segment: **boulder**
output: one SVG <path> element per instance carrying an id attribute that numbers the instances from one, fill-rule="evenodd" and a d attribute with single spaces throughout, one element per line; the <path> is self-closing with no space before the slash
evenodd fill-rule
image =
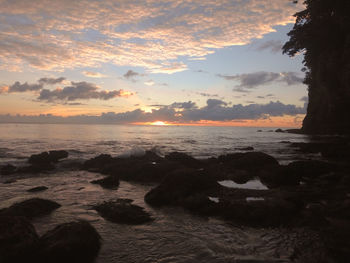
<path id="1" fill-rule="evenodd" d="M 57 226 L 43 235 L 39 241 L 39 248 L 37 258 L 37 262 L 44 263 L 61 263 L 65 262 L 84 263 L 93 263 L 98 254 L 101 246 L 101 237 L 92 225 L 85 221 L 65 223 Z"/>
<path id="2" fill-rule="evenodd" d="M 26 191 L 29 192 L 39 192 L 44 191 L 48 189 L 48 187 L 44 186 L 39 186 L 37 187 L 31 188 Z"/>
<path id="3" fill-rule="evenodd" d="M 187 167 L 196 168 L 200 167 L 201 166 L 200 161 L 196 159 L 191 156 L 184 153 L 178 152 L 172 152 L 166 155 L 165 154 L 165 159 L 170 161 L 179 163 Z"/>
<path id="4" fill-rule="evenodd" d="M 21 216 L 29 218 L 29 219 L 37 217 L 51 213 L 54 210 L 60 207 L 60 204 L 57 203 L 53 201 L 39 198 L 33 198 L 17 203 L 14 204 L 8 208 L 5 208 L 0 210 L 0 217 L 1 215 L 10 216 Z"/>
<path id="5" fill-rule="evenodd" d="M 225 165 L 229 166 L 235 169 L 241 169 L 252 170 L 261 169 L 262 167 L 278 165 L 278 161 L 273 157 L 267 154 L 260 152 L 248 152 L 244 153 L 235 153 L 218 156 L 218 160 L 221 162 Z"/>
<path id="6" fill-rule="evenodd" d="M 88 160 L 84 162 L 83 167 L 83 169 L 87 170 L 90 169 L 101 169 L 106 165 L 112 163 L 114 159 L 111 155 L 107 154 L 102 154 L 98 156 Z"/>
<path id="7" fill-rule="evenodd" d="M 262 169 L 258 172 L 258 175 L 262 183 L 266 185 L 271 188 L 285 186 L 296 186 L 300 184 L 301 176 L 301 174 L 293 169 L 289 166 L 286 166 L 281 165 L 277 166 L 273 166 Z"/>
<path id="8" fill-rule="evenodd" d="M 17 169 L 18 168 L 10 164 L 8 164 L 6 165 L 2 167 L 1 166 L 0 173 L 2 175 L 9 175 L 15 173 Z"/>
<path id="9" fill-rule="evenodd" d="M 312 179 L 331 172 L 336 170 L 336 166 L 330 163 L 322 161 L 313 160 L 310 160 L 306 161 L 297 161 L 290 163 L 287 167 L 290 172 L 291 173 L 298 174 L 301 178 L 305 178 Z"/>
<path id="10" fill-rule="evenodd" d="M 153 220 L 149 214 L 149 213 L 145 212 L 143 208 L 139 206 L 131 204 L 133 200 L 127 199 L 118 199 L 115 201 L 107 201 L 97 205 L 93 207 L 102 217 L 112 222 L 124 224 L 142 224 Z"/>
<path id="11" fill-rule="evenodd" d="M 103 188 L 110 189 L 117 189 L 119 185 L 119 177 L 114 175 L 111 175 L 104 178 L 96 180 L 91 181 L 92 184 L 98 184 L 102 186 Z"/>
<path id="12" fill-rule="evenodd" d="M 33 256 L 33 252 L 35 249 L 39 238 L 32 224 L 27 219 L 23 217 L 5 216 L 0 216 L 0 263 L 13 263 L 28 262 L 32 262 Z"/>
<path id="13" fill-rule="evenodd" d="M 34 154 L 29 157 L 28 162 L 31 164 L 36 165 L 40 165 L 54 163 L 58 162 L 60 159 L 67 158 L 68 156 L 68 152 L 63 150 L 53 150 L 55 151 L 43 152 L 39 154 Z"/>
<path id="14" fill-rule="evenodd" d="M 275 130 L 275 132 L 280 133 L 284 133 L 285 131 L 279 128 Z"/>
<path id="15" fill-rule="evenodd" d="M 157 206 L 164 205 L 181 205 L 184 200 L 190 196 L 199 193 L 214 192 L 220 188 L 220 186 L 217 182 L 214 177 L 204 171 L 186 168 L 177 170 L 170 173 L 166 176 L 159 186 L 156 187 L 149 191 L 145 196 L 145 201 L 150 204 Z"/>

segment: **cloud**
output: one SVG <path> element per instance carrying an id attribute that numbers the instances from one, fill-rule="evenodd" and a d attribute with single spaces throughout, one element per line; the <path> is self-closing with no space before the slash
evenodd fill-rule
<path id="1" fill-rule="evenodd" d="M 204 92 L 199 92 L 195 93 L 197 94 L 204 97 L 217 97 L 220 95 L 216 94 L 212 94 Z"/>
<path id="2" fill-rule="evenodd" d="M 308 102 L 309 99 L 308 96 L 302 96 L 304 97 L 300 98 L 300 101 L 307 102 Z"/>
<path id="3" fill-rule="evenodd" d="M 106 123 L 110 124 L 117 123 L 126 123 L 141 122 L 164 121 L 182 123 L 194 122 L 203 120 L 212 121 L 235 121 L 265 119 L 271 117 L 288 115 L 297 116 L 306 112 L 305 108 L 292 105 L 287 105 L 280 102 L 270 102 L 266 104 L 250 104 L 245 106 L 240 104 L 229 106 L 226 102 L 219 100 L 209 99 L 206 106 L 200 108 L 193 102 L 176 102 L 167 106 L 160 104 L 158 109 L 153 109 L 152 112 L 146 112 L 140 109 L 119 113 L 110 112 L 95 116 L 80 115 L 68 117 L 62 117 L 50 115 L 29 116 L 21 115 L 14 116 L 8 115 L 0 115 L 0 122 L 36 122 L 40 123 L 44 122 L 55 123 Z M 176 111 L 179 107 L 183 111 Z"/>
<path id="4" fill-rule="evenodd" d="M 38 80 L 39 83 L 45 85 L 45 84 L 48 85 L 52 85 L 59 84 L 65 81 L 67 79 L 63 77 L 58 77 L 60 78 L 42 78 Z"/>
<path id="5" fill-rule="evenodd" d="M 107 76 L 103 74 L 98 72 L 86 71 L 84 71 L 82 72 L 84 76 L 94 78 L 102 78 Z"/>
<path id="6" fill-rule="evenodd" d="M 34 91 L 38 91 L 42 89 L 43 88 L 43 84 L 29 84 L 26 82 L 22 84 L 20 82 L 16 81 L 16 82 L 8 87 L 7 91 L 8 93 L 23 92 Z"/>
<path id="7" fill-rule="evenodd" d="M 155 84 L 156 83 L 152 80 L 149 80 L 143 83 L 146 85 L 149 86 L 154 86 Z"/>
<path id="8" fill-rule="evenodd" d="M 107 100 L 118 97 L 126 97 L 134 94 L 119 90 L 110 91 L 100 90 L 95 84 L 84 82 L 72 82 L 70 86 L 65 87 L 62 89 L 58 88 L 54 90 L 50 90 L 46 89 L 41 90 L 40 95 L 37 99 L 40 101 L 54 102 L 65 101 L 86 100 L 93 99 Z"/>
<path id="9" fill-rule="evenodd" d="M 127 79 L 132 79 L 137 76 L 141 75 L 141 74 L 136 72 L 132 70 L 129 70 L 122 76 Z"/>
<path id="10" fill-rule="evenodd" d="M 279 40 L 268 40 L 270 41 L 265 41 L 261 43 L 255 44 L 254 46 L 254 50 L 259 51 L 269 50 L 270 51 L 273 53 L 280 53 L 282 52 L 283 42 Z"/>
<path id="11" fill-rule="evenodd" d="M 251 1 L 231 0 L 205 1 L 182 1 L 174 0 L 160 1 L 156 0 L 142 1 L 87 0 L 71 1 L 66 0 L 52 1 L 48 4 L 47 0 L 24 1 L 2 0 L 0 4 L 1 15 L 0 20 L 0 64 L 2 69 L 19 71 L 29 67 L 42 70 L 52 70 L 61 71 L 68 69 L 86 67 L 97 67 L 105 63 L 110 63 L 121 66 L 136 66 L 145 68 L 150 72 L 165 73 L 169 74 L 186 70 L 187 66 L 183 61 L 194 60 L 203 60 L 208 55 L 219 49 L 235 45 L 242 45 L 250 43 L 253 39 L 260 38 L 267 33 L 275 31 L 274 26 L 291 24 L 296 20 L 292 15 L 303 8 L 302 4 L 294 4 L 290 1 L 272 0 Z"/>
<path id="12" fill-rule="evenodd" d="M 274 82 L 283 82 L 289 85 L 294 85 L 303 83 L 303 78 L 299 77 L 299 74 L 295 72 L 284 72 L 280 73 L 260 71 L 260 72 L 249 73 L 233 75 L 226 75 L 218 74 L 218 76 L 227 80 L 234 81 L 238 81 L 239 85 L 237 86 L 235 91 L 242 92 L 246 91 L 243 89 L 252 89 L 266 84 L 270 84 Z"/>

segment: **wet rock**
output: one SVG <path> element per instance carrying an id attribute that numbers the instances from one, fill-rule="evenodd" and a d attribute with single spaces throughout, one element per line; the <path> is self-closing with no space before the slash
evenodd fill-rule
<path id="1" fill-rule="evenodd" d="M 275 130 L 275 132 L 280 133 L 284 133 L 285 131 L 279 128 Z"/>
<path id="2" fill-rule="evenodd" d="M 236 183 L 241 184 L 247 183 L 250 180 L 254 178 L 254 174 L 249 172 L 250 171 L 242 170 L 237 170 L 239 169 L 235 170 L 234 169 L 233 173 L 229 174 L 227 177 L 228 180 L 232 180 Z"/>
<path id="3" fill-rule="evenodd" d="M 261 169 L 262 167 L 278 165 L 278 164 L 277 160 L 273 157 L 267 154 L 260 152 L 248 152 L 246 153 L 235 153 L 224 155 L 219 156 L 218 160 L 224 164 L 224 165 L 228 165 L 236 169 L 246 169 L 248 170 Z"/>
<path id="4" fill-rule="evenodd" d="M 17 182 L 17 180 L 13 178 L 6 180 L 2 183 L 5 184 L 10 184 L 16 182 Z"/>
<path id="5" fill-rule="evenodd" d="M 87 170 L 90 169 L 101 169 L 106 165 L 112 163 L 114 159 L 111 155 L 107 154 L 102 154 L 98 156 L 88 160 L 84 162 L 83 167 L 83 169 Z"/>
<path id="6" fill-rule="evenodd" d="M 68 152 L 63 150 L 53 150 L 55 151 L 43 152 L 39 154 L 32 154 L 28 160 L 29 163 L 35 165 L 43 165 L 57 162 L 61 159 L 67 158 L 68 156 Z"/>
<path id="7" fill-rule="evenodd" d="M 285 132 L 293 134 L 303 134 L 304 132 L 300 129 L 286 129 Z"/>
<path id="8" fill-rule="evenodd" d="M 288 166 L 284 166 L 280 165 L 281 166 L 275 166 L 269 167 L 265 169 L 260 170 L 258 174 L 259 177 L 262 182 L 263 183 L 271 188 L 275 187 L 286 186 L 296 186 L 300 184 L 301 177 L 302 175 L 298 172 Z"/>
<path id="9" fill-rule="evenodd" d="M 257 130 L 257 132 L 262 132 L 262 130 Z"/>
<path id="10" fill-rule="evenodd" d="M 167 175 L 161 183 L 160 185 L 154 188 L 148 192 L 145 196 L 145 201 L 150 204 L 157 206 L 164 205 L 180 205 L 188 197 L 197 193 L 203 193 L 208 192 L 215 191 L 221 187 L 217 182 L 214 177 L 204 171 L 202 171 L 186 168 L 188 169 L 180 169 L 172 172 Z"/>
<path id="11" fill-rule="evenodd" d="M 191 156 L 184 153 L 176 152 L 171 152 L 170 154 L 166 155 L 165 154 L 165 159 L 170 161 L 179 163 L 187 167 L 196 168 L 201 166 L 200 161 L 196 159 Z"/>
<path id="12" fill-rule="evenodd" d="M 290 163 L 287 167 L 291 174 L 292 173 L 297 174 L 302 178 L 315 178 L 320 176 L 321 175 L 326 174 L 332 171 L 336 170 L 336 166 L 330 163 L 321 161 L 313 160 L 310 160 L 306 161 L 297 161 Z"/>
<path id="13" fill-rule="evenodd" d="M 44 186 L 37 186 L 39 187 L 35 187 L 27 190 L 27 192 L 39 192 L 44 191 L 48 189 L 48 187 Z"/>
<path id="14" fill-rule="evenodd" d="M 241 147 L 235 148 L 235 150 L 246 151 L 253 151 L 254 149 L 254 148 L 250 146 L 248 147 Z"/>
<path id="15" fill-rule="evenodd" d="M 112 175 L 105 177 L 106 178 L 91 181 L 92 184 L 98 184 L 102 186 L 103 188 L 110 189 L 117 189 L 119 185 L 119 177 L 114 175 Z"/>
<path id="16" fill-rule="evenodd" d="M 37 258 L 39 263 L 48 263 L 46 262 L 55 263 L 69 262 L 80 263 L 93 263 L 98 254 L 101 246 L 101 237 L 92 225 L 85 221 L 79 221 L 77 222 L 72 222 L 59 225 L 42 236 L 39 241 L 39 248 Z"/>
<path id="17" fill-rule="evenodd" d="M 153 220 L 149 214 L 145 212 L 143 208 L 139 206 L 131 204 L 133 200 L 127 199 L 118 199 L 115 201 L 110 201 L 104 202 L 95 206 L 94 205 L 94 209 L 104 218 L 112 222 L 124 224 L 142 224 Z"/>
<path id="18" fill-rule="evenodd" d="M 5 263 L 33 262 L 33 252 L 35 249 L 39 238 L 33 226 L 26 218 L 22 217 L 4 216 L 0 216 L 0 262 Z"/>
<path id="19" fill-rule="evenodd" d="M 33 198 L 17 203 L 14 204 L 8 208 L 1 209 L 0 212 L 0 217 L 1 215 L 10 216 L 21 216 L 29 218 L 33 218 L 48 214 L 52 212 L 54 210 L 60 207 L 60 204 L 57 203 L 53 201 L 39 198 Z"/>
<path id="20" fill-rule="evenodd" d="M 53 164 L 49 163 L 43 163 L 41 164 L 37 163 L 29 166 L 21 167 L 17 169 L 17 173 L 31 173 L 35 174 L 38 173 L 51 171 L 55 169 L 55 167 Z"/>
<path id="21" fill-rule="evenodd" d="M 294 204 L 283 199 L 275 198 L 265 198 L 264 201 L 247 202 L 247 199 L 241 199 L 231 200 L 223 198 L 220 201 L 220 215 L 227 219 L 231 220 L 235 222 L 243 225 L 247 225 L 257 227 L 274 227 L 284 225 L 288 225 L 289 221 L 293 218 L 298 211 L 297 207 Z"/>
<path id="22" fill-rule="evenodd" d="M 15 173 L 17 169 L 18 168 L 10 164 L 8 164 L 6 165 L 2 167 L 1 166 L 0 173 L 2 175 L 9 175 Z"/>

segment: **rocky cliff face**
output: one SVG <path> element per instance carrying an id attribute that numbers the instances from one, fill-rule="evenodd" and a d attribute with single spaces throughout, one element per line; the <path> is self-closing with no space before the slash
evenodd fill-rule
<path id="1" fill-rule="evenodd" d="M 316 134 L 350 134 L 350 47 L 350 37 L 346 45 L 333 51 L 327 50 L 317 58 L 312 67 L 310 72 L 311 76 L 310 81 L 306 80 L 309 87 L 309 103 L 306 116 L 304 120 L 302 129 L 305 133 Z"/>
<path id="2" fill-rule="evenodd" d="M 299 53 L 304 53 L 304 62 L 306 74 L 305 82 L 309 88 L 309 103 L 306 117 L 303 123 L 302 131 L 306 133 L 315 134 L 350 134 L 350 21 L 350 1 L 346 0 L 305 0 L 306 9 L 296 14 L 296 22 L 293 29 L 288 34 L 290 38 L 283 48 L 283 52 L 293 56 Z"/>

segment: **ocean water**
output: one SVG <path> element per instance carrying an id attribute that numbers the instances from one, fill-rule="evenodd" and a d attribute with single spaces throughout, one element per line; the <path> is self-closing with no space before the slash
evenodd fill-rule
<path id="1" fill-rule="evenodd" d="M 206 127 L 184 126 L 147 126 L 125 125 L 80 125 L 58 124 L 0 124 L 0 162 L 17 162 L 35 153 L 50 150 L 60 149 L 69 150 L 70 158 L 83 159 L 90 158 L 102 153 L 107 153 L 115 156 L 136 151 L 153 150 L 160 154 L 164 154 L 174 151 L 186 152 L 197 158 L 205 158 L 238 151 L 237 148 L 252 146 L 257 151 L 262 151 L 272 155 L 282 163 L 302 158 L 308 158 L 308 156 L 302 156 L 285 142 L 306 142 L 311 139 L 305 135 L 281 133 L 273 132 L 276 128 L 232 127 Z"/>
<path id="2" fill-rule="evenodd" d="M 122 181 L 117 190 L 107 190 L 88 182 L 103 176 L 85 171 L 60 172 L 17 178 L 16 182 L 9 184 L 0 184 L 0 208 L 7 207 L 14 203 L 33 197 L 47 198 L 63 205 L 51 214 L 37 219 L 33 222 L 40 235 L 58 224 L 81 219 L 89 221 L 101 235 L 103 244 L 96 263 L 133 262 L 131 263 L 152 262 L 162 263 L 169 262 L 223 262 L 290 262 L 289 258 L 292 254 L 294 244 L 298 242 L 298 229 L 256 229 L 238 226 L 220 219 L 199 217 L 179 208 L 153 208 L 144 203 L 144 195 L 155 185 L 144 185 Z M 114 156 L 152 150 L 162 154 L 174 151 L 186 152 L 198 158 L 204 158 L 237 151 L 236 148 L 251 146 L 256 150 L 265 152 L 274 156 L 283 164 L 297 159 L 318 158 L 318 156 L 301 155 L 282 141 L 297 142 L 306 142 L 311 139 L 303 135 L 269 132 L 270 128 L 206 127 L 198 127 L 110 125 L 65 125 L 23 124 L 0 124 L 0 165 L 8 163 L 23 164 L 29 155 L 47 150 L 64 149 L 69 151 L 71 159 L 87 159 L 102 153 L 108 153 Z M 132 198 L 136 204 L 145 208 L 154 218 L 153 222 L 138 226 L 121 225 L 109 222 L 100 217 L 92 208 L 93 204 L 117 198 Z M 40 193 L 30 193 L 25 190 L 45 184 L 49 189 Z M 257 132 L 260 128 L 264 132 Z"/>

